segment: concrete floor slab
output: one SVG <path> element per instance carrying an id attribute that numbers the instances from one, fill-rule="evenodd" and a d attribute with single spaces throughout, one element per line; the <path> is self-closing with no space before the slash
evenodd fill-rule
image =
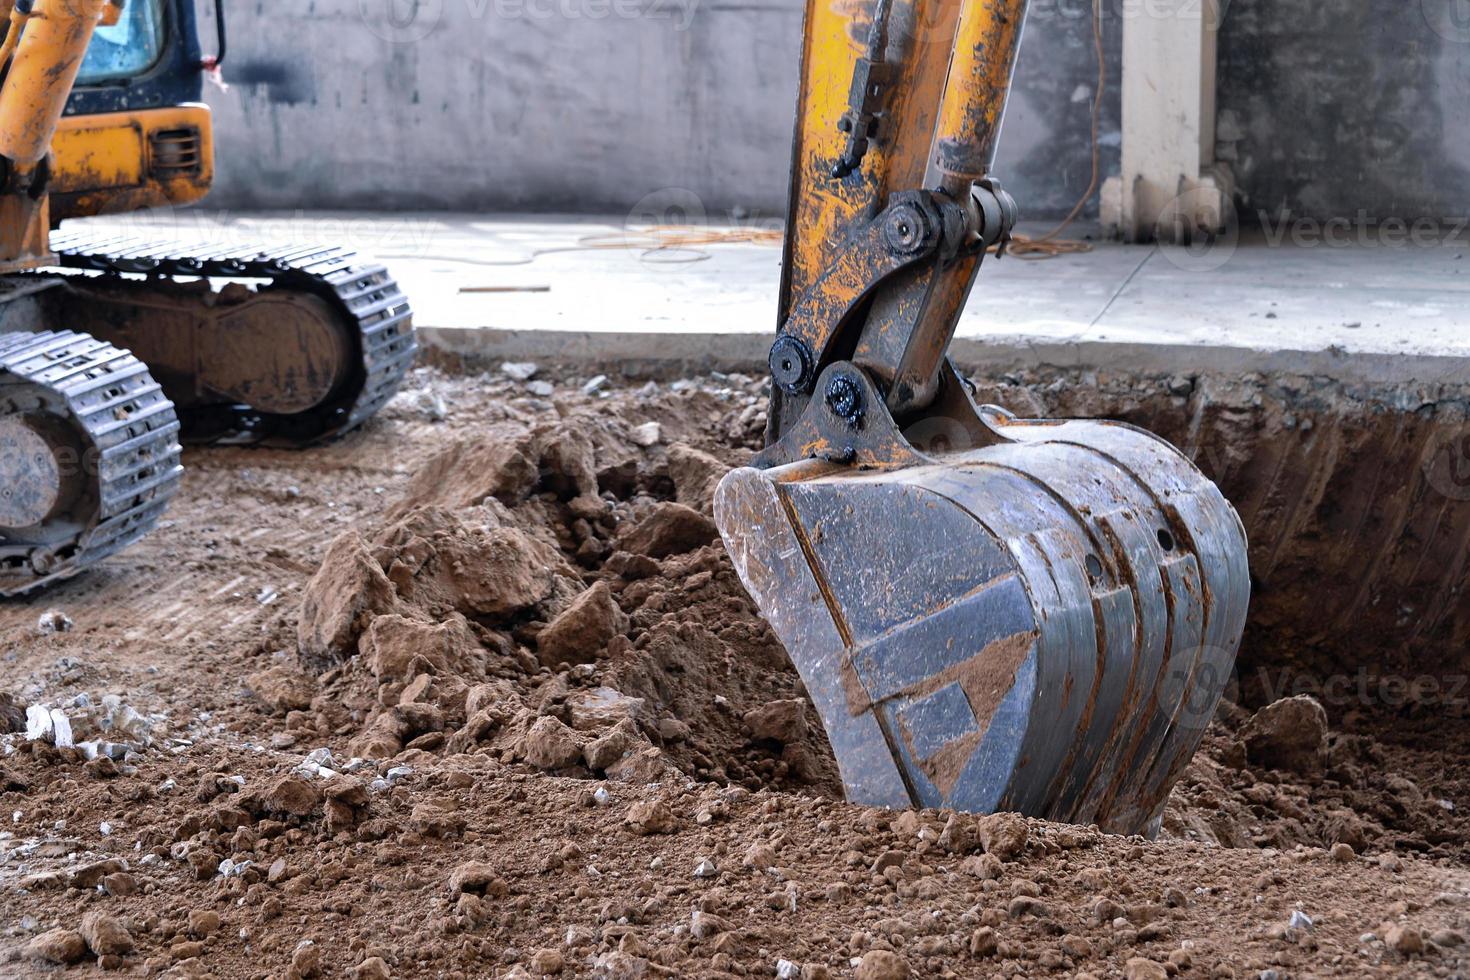
<path id="1" fill-rule="evenodd" d="M 1138 366 L 1140 357 L 1166 371 L 1228 366 L 1242 370 L 1304 370 L 1385 380 L 1465 380 L 1470 377 L 1470 244 L 1463 235 L 1390 245 L 1339 243 L 1257 233 L 1190 250 L 1096 242 L 1091 251 L 1041 260 L 988 261 L 959 326 L 954 352 L 963 360 L 999 365 L 1036 363 Z M 90 220 L 113 227 L 219 243 L 250 240 L 344 243 L 387 261 L 413 301 L 425 344 L 487 359 L 533 356 L 612 361 L 751 365 L 762 361 L 774 328 L 782 249 L 775 240 L 651 251 L 618 220 L 582 217 L 436 214 L 232 213 L 195 210 Z"/>

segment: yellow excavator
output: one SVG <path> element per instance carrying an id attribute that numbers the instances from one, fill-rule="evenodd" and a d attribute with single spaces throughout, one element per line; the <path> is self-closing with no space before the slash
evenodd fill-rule
<path id="1" fill-rule="evenodd" d="M 1004 253 L 1018 210 L 990 170 L 1025 17 L 1026 0 L 808 0 L 777 333 L 768 358 L 773 390 L 767 445 L 748 466 L 730 472 L 716 492 L 716 519 L 737 572 L 791 655 L 828 732 L 849 797 L 861 803 L 1023 813 L 1131 833 L 1156 828 L 1169 790 L 1195 749 L 1224 689 L 1243 630 L 1250 588 L 1243 526 L 1218 489 L 1175 448 L 1145 431 L 1118 422 L 1022 419 L 981 404 L 945 354 L 987 252 Z M 302 443 L 350 429 L 382 405 L 413 355 L 406 305 L 385 272 L 334 249 L 190 251 L 175 244 L 52 232 L 59 218 L 197 199 L 209 185 L 209 116 L 197 102 L 200 65 L 191 6 L 180 0 L 0 0 L 10 24 L 1 52 L 0 153 L 4 157 L 0 281 L 0 592 L 25 591 L 114 551 L 148 529 L 178 482 L 178 432 Z"/>
<path id="2" fill-rule="evenodd" d="M 156 524 L 181 480 L 179 440 L 246 440 L 299 447 L 343 433 L 374 415 L 394 393 L 416 353 L 410 307 L 388 271 L 336 246 L 189 245 L 155 238 L 59 228 L 64 219 L 191 204 L 209 192 L 214 170 L 210 111 L 200 100 L 204 73 L 219 67 L 226 43 L 222 0 L 215 2 L 216 54 L 204 57 L 192 0 L 0 0 L 0 321 L 0 597 L 23 594 L 75 573 L 137 540 Z"/>
<path id="3" fill-rule="evenodd" d="M 849 798 L 867 804 L 1018 812 L 1126 833 L 1156 830 L 1169 790 L 1194 752 L 1225 688 L 1243 630 L 1250 589 L 1244 526 L 1217 488 L 1177 449 L 1141 429 L 1117 422 L 1018 419 L 998 407 L 979 405 L 945 354 L 961 314 L 988 250 L 1004 253 L 1017 208 L 990 171 L 1026 12 L 1026 0 L 879 0 L 857 5 L 808 0 L 776 340 L 769 351 L 773 396 L 765 450 L 721 482 L 716 495 L 716 521 L 740 577 L 792 657 L 827 730 Z"/>

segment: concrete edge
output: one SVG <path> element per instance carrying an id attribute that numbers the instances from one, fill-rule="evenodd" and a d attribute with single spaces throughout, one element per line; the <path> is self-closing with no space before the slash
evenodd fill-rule
<path id="1" fill-rule="evenodd" d="M 981 339 L 956 338 L 951 347 L 951 356 L 966 369 L 997 371 L 1051 368 L 1194 375 L 1200 373 L 1322 376 L 1349 383 L 1470 385 L 1470 356 L 1352 352 L 1336 347 L 1323 350 L 1265 350 L 1239 347 L 1120 342 L 1074 342 L 1036 341 L 1021 337 L 999 336 Z M 419 327 L 418 334 L 421 346 L 480 367 L 506 360 L 540 360 L 614 370 L 630 376 L 717 371 L 764 371 L 771 333 L 659 333 Z"/>

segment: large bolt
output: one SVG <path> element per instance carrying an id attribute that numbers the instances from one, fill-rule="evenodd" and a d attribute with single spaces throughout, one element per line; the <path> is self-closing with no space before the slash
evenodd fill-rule
<path id="1" fill-rule="evenodd" d="M 827 405 L 833 414 L 855 428 L 860 423 L 864 414 L 864 398 L 862 390 L 855 380 L 845 375 L 838 375 L 830 380 L 825 395 Z"/>
<path id="2" fill-rule="evenodd" d="M 800 339 L 787 335 L 781 335 L 775 342 L 770 351 L 768 361 L 770 372 L 774 383 L 788 393 L 797 394 L 805 392 L 811 384 L 813 369 L 811 351 Z"/>

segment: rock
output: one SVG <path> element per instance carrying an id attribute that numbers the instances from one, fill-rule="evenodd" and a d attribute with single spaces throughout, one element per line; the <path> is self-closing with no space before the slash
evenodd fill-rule
<path id="1" fill-rule="evenodd" d="M 265 792 L 264 805 L 267 811 L 305 817 L 310 815 L 322 805 L 323 794 L 316 784 L 299 775 L 290 774 L 278 778 Z"/>
<path id="2" fill-rule="evenodd" d="M 970 944 L 970 950 L 972 955 L 978 958 L 983 958 L 995 956 L 999 948 L 998 938 L 994 929 L 989 927 L 982 927 L 975 930 L 971 937 Z"/>
<path id="3" fill-rule="evenodd" d="M 188 930 L 190 934 L 200 939 L 205 939 L 217 932 L 221 925 L 221 919 L 218 913 L 212 910 L 202 909 L 194 909 L 188 913 Z"/>
<path id="4" fill-rule="evenodd" d="M 559 720 L 551 716 L 539 717 L 523 738 L 523 749 L 525 760 L 539 768 L 550 770 L 566 768 L 577 764 L 582 759 L 583 745 L 578 735 Z"/>
<path id="5" fill-rule="evenodd" d="M 1135 957 L 1128 960 L 1125 966 L 1124 973 L 1125 980 L 1168 980 L 1169 972 L 1165 966 L 1153 960 Z"/>
<path id="6" fill-rule="evenodd" d="M 1256 712 L 1241 731 L 1248 758 L 1255 765 L 1307 774 L 1321 772 L 1327 756 L 1328 722 L 1326 712 L 1316 699 L 1305 694 L 1276 701 Z"/>
<path id="7" fill-rule="evenodd" d="M 74 623 L 64 612 L 59 609 L 52 608 L 45 611 L 38 618 L 36 629 L 38 634 L 42 636 L 71 632 L 74 627 Z"/>
<path id="8" fill-rule="evenodd" d="M 1383 932 L 1383 941 L 1387 947 L 1404 956 L 1413 956 L 1424 952 L 1424 942 L 1422 934 L 1414 926 L 1402 925 L 1393 925 Z"/>
<path id="9" fill-rule="evenodd" d="M 682 504 L 662 502 L 629 532 L 622 537 L 620 543 L 623 550 L 656 558 L 663 558 L 690 551 L 713 542 L 718 537 L 718 530 L 710 519 L 696 510 Z"/>
<path id="10" fill-rule="evenodd" d="M 24 955 L 31 960 L 56 964 L 70 964 L 79 961 L 87 952 L 86 942 L 78 932 L 61 928 L 57 928 L 35 937 L 25 946 Z"/>
<path id="11" fill-rule="evenodd" d="M 720 934 L 729 932 L 731 928 L 730 923 L 716 915 L 699 910 L 692 912 L 690 933 L 695 939 L 705 940 Z"/>
<path id="12" fill-rule="evenodd" d="M 631 721 L 621 722 L 601 736 L 584 746 L 583 753 L 584 759 L 589 768 L 601 771 L 615 765 L 634 752 L 648 744 L 637 732 L 636 727 Z"/>
<path id="13" fill-rule="evenodd" d="M 645 801 L 633 804 L 629 809 L 624 820 L 624 825 L 633 833 L 640 836 L 655 834 L 672 834 L 677 828 L 677 821 L 670 807 L 666 803 Z"/>
<path id="14" fill-rule="evenodd" d="M 621 782 L 649 784 L 662 782 L 679 777 L 679 771 L 669 763 L 663 752 L 652 746 L 636 751 L 607 767 L 605 771 L 608 778 Z"/>
<path id="15" fill-rule="evenodd" d="M 559 951 L 552 949 L 541 949 L 531 956 L 529 965 L 531 974 L 542 976 L 550 976 L 560 974 L 565 966 L 565 959 Z"/>
<path id="16" fill-rule="evenodd" d="M 776 861 L 776 852 L 770 845 L 758 843 L 751 846 L 742 859 L 742 865 L 759 871 L 763 871 L 774 866 Z"/>
<path id="17" fill-rule="evenodd" d="M 1431 942 L 1442 948 L 1457 948 L 1466 944 L 1467 938 L 1465 934 L 1458 930 L 1447 928 L 1435 930 L 1429 937 Z"/>
<path id="18" fill-rule="evenodd" d="M 604 568 L 609 572 L 629 582 L 653 577 L 659 573 L 660 565 L 656 560 L 644 555 L 637 555 L 624 551 L 617 551 L 606 561 Z"/>
<path id="19" fill-rule="evenodd" d="M 361 807 L 367 805 L 370 797 L 367 785 L 355 777 L 340 774 L 328 780 L 323 789 L 324 795 L 329 800 L 338 802 L 353 808 Z"/>
<path id="20" fill-rule="evenodd" d="M 389 509 L 385 515 L 388 520 L 399 520 L 417 508 L 437 507 L 458 511 L 477 506 L 493 498 L 511 507 L 520 502 L 532 491 L 539 477 L 539 469 L 528 440 L 495 435 L 463 440 L 449 446 L 416 470 L 399 502 Z"/>
<path id="21" fill-rule="evenodd" d="M 136 893 L 138 889 L 136 878 L 132 874 L 125 872 L 119 872 L 102 877 L 101 884 L 107 894 L 116 897 L 125 897 Z"/>
<path id="22" fill-rule="evenodd" d="M 650 421 L 639 425 L 630 430 L 629 438 L 636 445 L 646 449 L 660 443 L 662 435 L 661 427 L 658 422 Z"/>
<path id="23" fill-rule="evenodd" d="M 310 940 L 303 940 L 295 947 L 287 973 L 287 980 L 310 980 L 315 977 L 320 976 L 322 972 L 321 951 L 317 944 Z"/>
<path id="24" fill-rule="evenodd" d="M 318 685 L 313 677 L 296 668 L 279 664 L 250 675 L 246 678 L 245 686 L 273 711 L 283 715 L 288 711 L 309 709 Z"/>
<path id="25" fill-rule="evenodd" d="M 369 670 L 381 681 L 406 680 L 422 671 L 431 669 L 435 675 L 464 673 L 484 655 L 465 619 L 457 614 L 440 623 L 427 623 L 398 615 L 384 615 L 375 618 L 361 639 L 360 649 Z"/>
<path id="26" fill-rule="evenodd" d="M 628 619 L 618 606 L 606 581 L 600 581 L 584 592 L 548 624 L 537 639 L 537 656 L 544 665 L 555 667 L 563 662 L 574 664 L 593 662 L 601 655 L 610 640 L 628 629 Z"/>
<path id="27" fill-rule="evenodd" d="M 1025 819 L 1018 814 L 1008 813 L 997 813 L 980 817 L 977 822 L 977 829 L 980 842 L 985 852 L 1004 862 L 1013 861 L 1024 853 L 1029 837 L 1029 830 Z"/>
<path id="28" fill-rule="evenodd" d="M 505 894 L 505 884 L 500 878 L 496 868 L 484 862 L 470 861 L 462 863 L 455 868 L 449 879 L 449 887 L 452 896 L 464 894 L 489 895 L 493 897 Z"/>
<path id="29" fill-rule="evenodd" d="M 912 975 L 907 961 L 897 954 L 886 950 L 874 950 L 864 954 L 855 974 L 856 980 L 906 980 Z"/>
<path id="30" fill-rule="evenodd" d="M 336 538 L 329 547 L 320 567 L 305 588 L 298 618 L 298 647 L 304 656 L 320 660 L 336 659 L 347 655 L 373 617 L 391 610 L 395 600 L 394 587 L 367 549 L 366 543 L 358 533 L 349 531 Z"/>
<path id="31" fill-rule="evenodd" d="M 747 712 L 742 718 L 756 740 L 772 740 L 784 744 L 800 742 L 807 737 L 805 702 L 800 700 L 779 700 L 769 702 Z"/>
<path id="32" fill-rule="evenodd" d="M 593 965 L 593 976 L 601 980 L 640 980 L 649 974 L 649 960 L 616 950 L 598 956 Z"/>
<path id="33" fill-rule="evenodd" d="M 387 964 L 381 957 L 373 956 L 364 960 L 351 969 L 350 973 L 354 980 L 391 980 L 392 974 Z"/>
<path id="34" fill-rule="evenodd" d="M 128 871 L 128 863 L 120 858 L 107 858 L 78 867 L 71 873 L 68 883 L 71 887 L 86 890 L 92 889 L 107 876 Z"/>
<path id="35" fill-rule="evenodd" d="M 1344 864 L 1350 863 L 1354 861 L 1356 857 L 1356 853 L 1350 844 L 1344 842 L 1340 842 L 1333 845 L 1329 853 L 1329 858 L 1333 863 Z"/>
<path id="36" fill-rule="evenodd" d="M 682 443 L 676 443 L 669 448 L 668 455 L 669 474 L 675 484 L 677 501 L 707 514 L 712 513 L 715 489 L 722 478 L 731 468 L 711 455 Z"/>
<path id="37" fill-rule="evenodd" d="M 94 910 L 83 916 L 79 930 L 82 938 L 95 955 L 121 955 L 132 951 L 134 947 L 134 940 L 122 921 L 116 917 L 99 910 Z"/>
<path id="38" fill-rule="evenodd" d="M 548 599 L 556 587 L 558 575 L 565 571 L 565 564 L 559 553 L 546 543 L 514 528 L 495 528 L 470 534 L 467 539 L 456 543 L 450 573 L 461 611 L 467 615 L 504 619 L 516 616 Z"/>
<path id="39" fill-rule="evenodd" d="M 20 733 L 26 730 L 26 713 L 24 708 L 15 696 L 8 692 L 0 691 L 0 734 Z"/>
<path id="40" fill-rule="evenodd" d="M 500 366 L 500 371 L 512 380 L 523 382 L 531 380 L 539 371 L 539 365 L 534 362 L 515 362 L 505 361 Z"/>

